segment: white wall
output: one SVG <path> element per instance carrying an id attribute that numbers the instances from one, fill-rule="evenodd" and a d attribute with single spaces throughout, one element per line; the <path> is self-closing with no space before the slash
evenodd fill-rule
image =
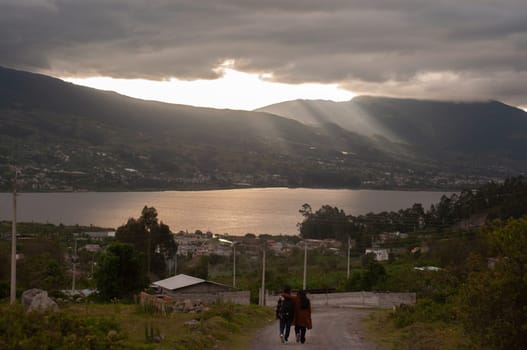
<path id="1" fill-rule="evenodd" d="M 313 306 L 328 306 L 343 307 L 347 306 L 352 307 L 370 307 L 389 308 L 403 304 L 415 304 L 416 300 L 416 293 L 390 293 L 368 292 L 347 292 L 345 293 L 311 294 L 308 294 L 308 298 L 310 299 Z M 278 295 L 270 295 L 268 294 L 266 298 L 266 306 L 275 306 L 278 298 Z"/>

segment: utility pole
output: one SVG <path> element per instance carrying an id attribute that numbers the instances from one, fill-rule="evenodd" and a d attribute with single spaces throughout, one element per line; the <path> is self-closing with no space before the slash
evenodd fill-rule
<path id="1" fill-rule="evenodd" d="M 151 229 L 147 227 L 146 230 L 148 235 L 147 246 L 147 271 L 148 281 L 150 281 L 151 259 Z"/>
<path id="2" fill-rule="evenodd" d="M 17 182 L 17 170 L 15 166 L 15 171 L 13 187 L 13 218 L 12 222 L 11 253 L 11 270 L 10 299 L 10 303 L 13 304 L 16 302 L 16 233 L 16 228 L 17 206 L 16 202 Z"/>
<path id="3" fill-rule="evenodd" d="M 350 238 L 348 235 L 348 241 L 347 258 L 347 279 L 351 278 L 350 277 L 350 253 L 351 245 Z"/>
<path id="4" fill-rule="evenodd" d="M 224 243 L 231 245 L 233 249 L 233 288 L 236 288 L 236 255 L 235 244 L 236 246 L 237 242 L 232 241 L 222 238 L 218 238 L 218 241 Z"/>
<path id="5" fill-rule="evenodd" d="M 235 247 L 236 245 L 233 241 L 232 247 L 233 245 L 233 287 L 236 288 L 236 252 Z"/>
<path id="6" fill-rule="evenodd" d="M 303 280 L 303 290 L 306 290 L 306 285 L 307 267 L 307 242 L 308 241 L 304 240 L 304 263 Z"/>
<path id="7" fill-rule="evenodd" d="M 74 242 L 74 252 L 72 258 L 72 266 L 73 264 L 72 271 L 72 296 L 75 291 L 76 270 L 77 252 L 77 239 L 75 239 Z"/>
<path id="8" fill-rule="evenodd" d="M 260 297 L 260 305 L 265 306 L 266 293 L 265 288 L 265 283 L 266 263 L 266 245 L 265 240 L 263 246 L 262 266 L 262 281 Z"/>

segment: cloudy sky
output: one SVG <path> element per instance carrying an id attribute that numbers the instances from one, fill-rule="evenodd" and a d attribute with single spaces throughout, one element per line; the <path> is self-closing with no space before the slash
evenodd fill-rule
<path id="1" fill-rule="evenodd" d="M 494 99 L 527 109 L 527 1 L 522 0 L 155 0 L 0 0 L 0 66 L 39 72 L 100 88 L 116 90 L 140 97 L 197 105 L 250 109 L 281 100 L 299 98 L 348 99 L 357 94 L 440 99 L 471 100 Z"/>

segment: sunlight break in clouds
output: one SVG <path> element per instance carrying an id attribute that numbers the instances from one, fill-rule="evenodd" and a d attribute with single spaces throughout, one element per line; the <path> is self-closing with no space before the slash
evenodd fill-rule
<path id="1" fill-rule="evenodd" d="M 351 92 L 340 88 L 335 84 L 317 84 L 313 83 L 293 84 L 278 83 L 270 81 L 272 74 L 258 74 L 241 72 L 231 68 L 231 64 L 227 62 L 215 70 L 222 73 L 222 77 L 214 80 L 200 80 L 186 81 L 173 78 L 166 81 L 157 81 L 138 79 L 117 79 L 106 77 L 97 77 L 81 78 L 63 77 L 63 79 L 72 83 L 103 90 L 110 90 L 118 93 L 136 98 L 203 107 L 236 109 L 241 110 L 252 110 L 283 101 L 299 99 L 323 99 L 337 101 L 347 101 L 356 95 Z"/>

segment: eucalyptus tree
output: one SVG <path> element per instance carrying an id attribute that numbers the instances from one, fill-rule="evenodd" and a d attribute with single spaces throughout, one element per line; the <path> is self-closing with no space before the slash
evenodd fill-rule
<path id="1" fill-rule="evenodd" d="M 114 298 L 130 298 L 147 285 L 142 254 L 136 250 L 132 244 L 118 242 L 114 242 L 107 246 L 104 252 L 99 256 L 98 263 L 98 267 L 95 273 L 95 277 L 98 293 L 105 300 L 110 300 Z"/>
<path id="2" fill-rule="evenodd" d="M 171 232 L 169 226 L 160 221 L 159 222 L 157 210 L 153 207 L 149 207 L 145 206 L 142 210 L 141 215 L 138 219 L 130 218 L 125 225 L 119 227 L 116 232 L 116 240 L 126 243 L 132 244 L 136 249 L 144 254 L 146 270 L 148 274 L 153 274 L 158 277 L 166 277 L 168 270 L 167 261 L 171 260 L 175 257 L 177 250 L 177 245 Z"/>

